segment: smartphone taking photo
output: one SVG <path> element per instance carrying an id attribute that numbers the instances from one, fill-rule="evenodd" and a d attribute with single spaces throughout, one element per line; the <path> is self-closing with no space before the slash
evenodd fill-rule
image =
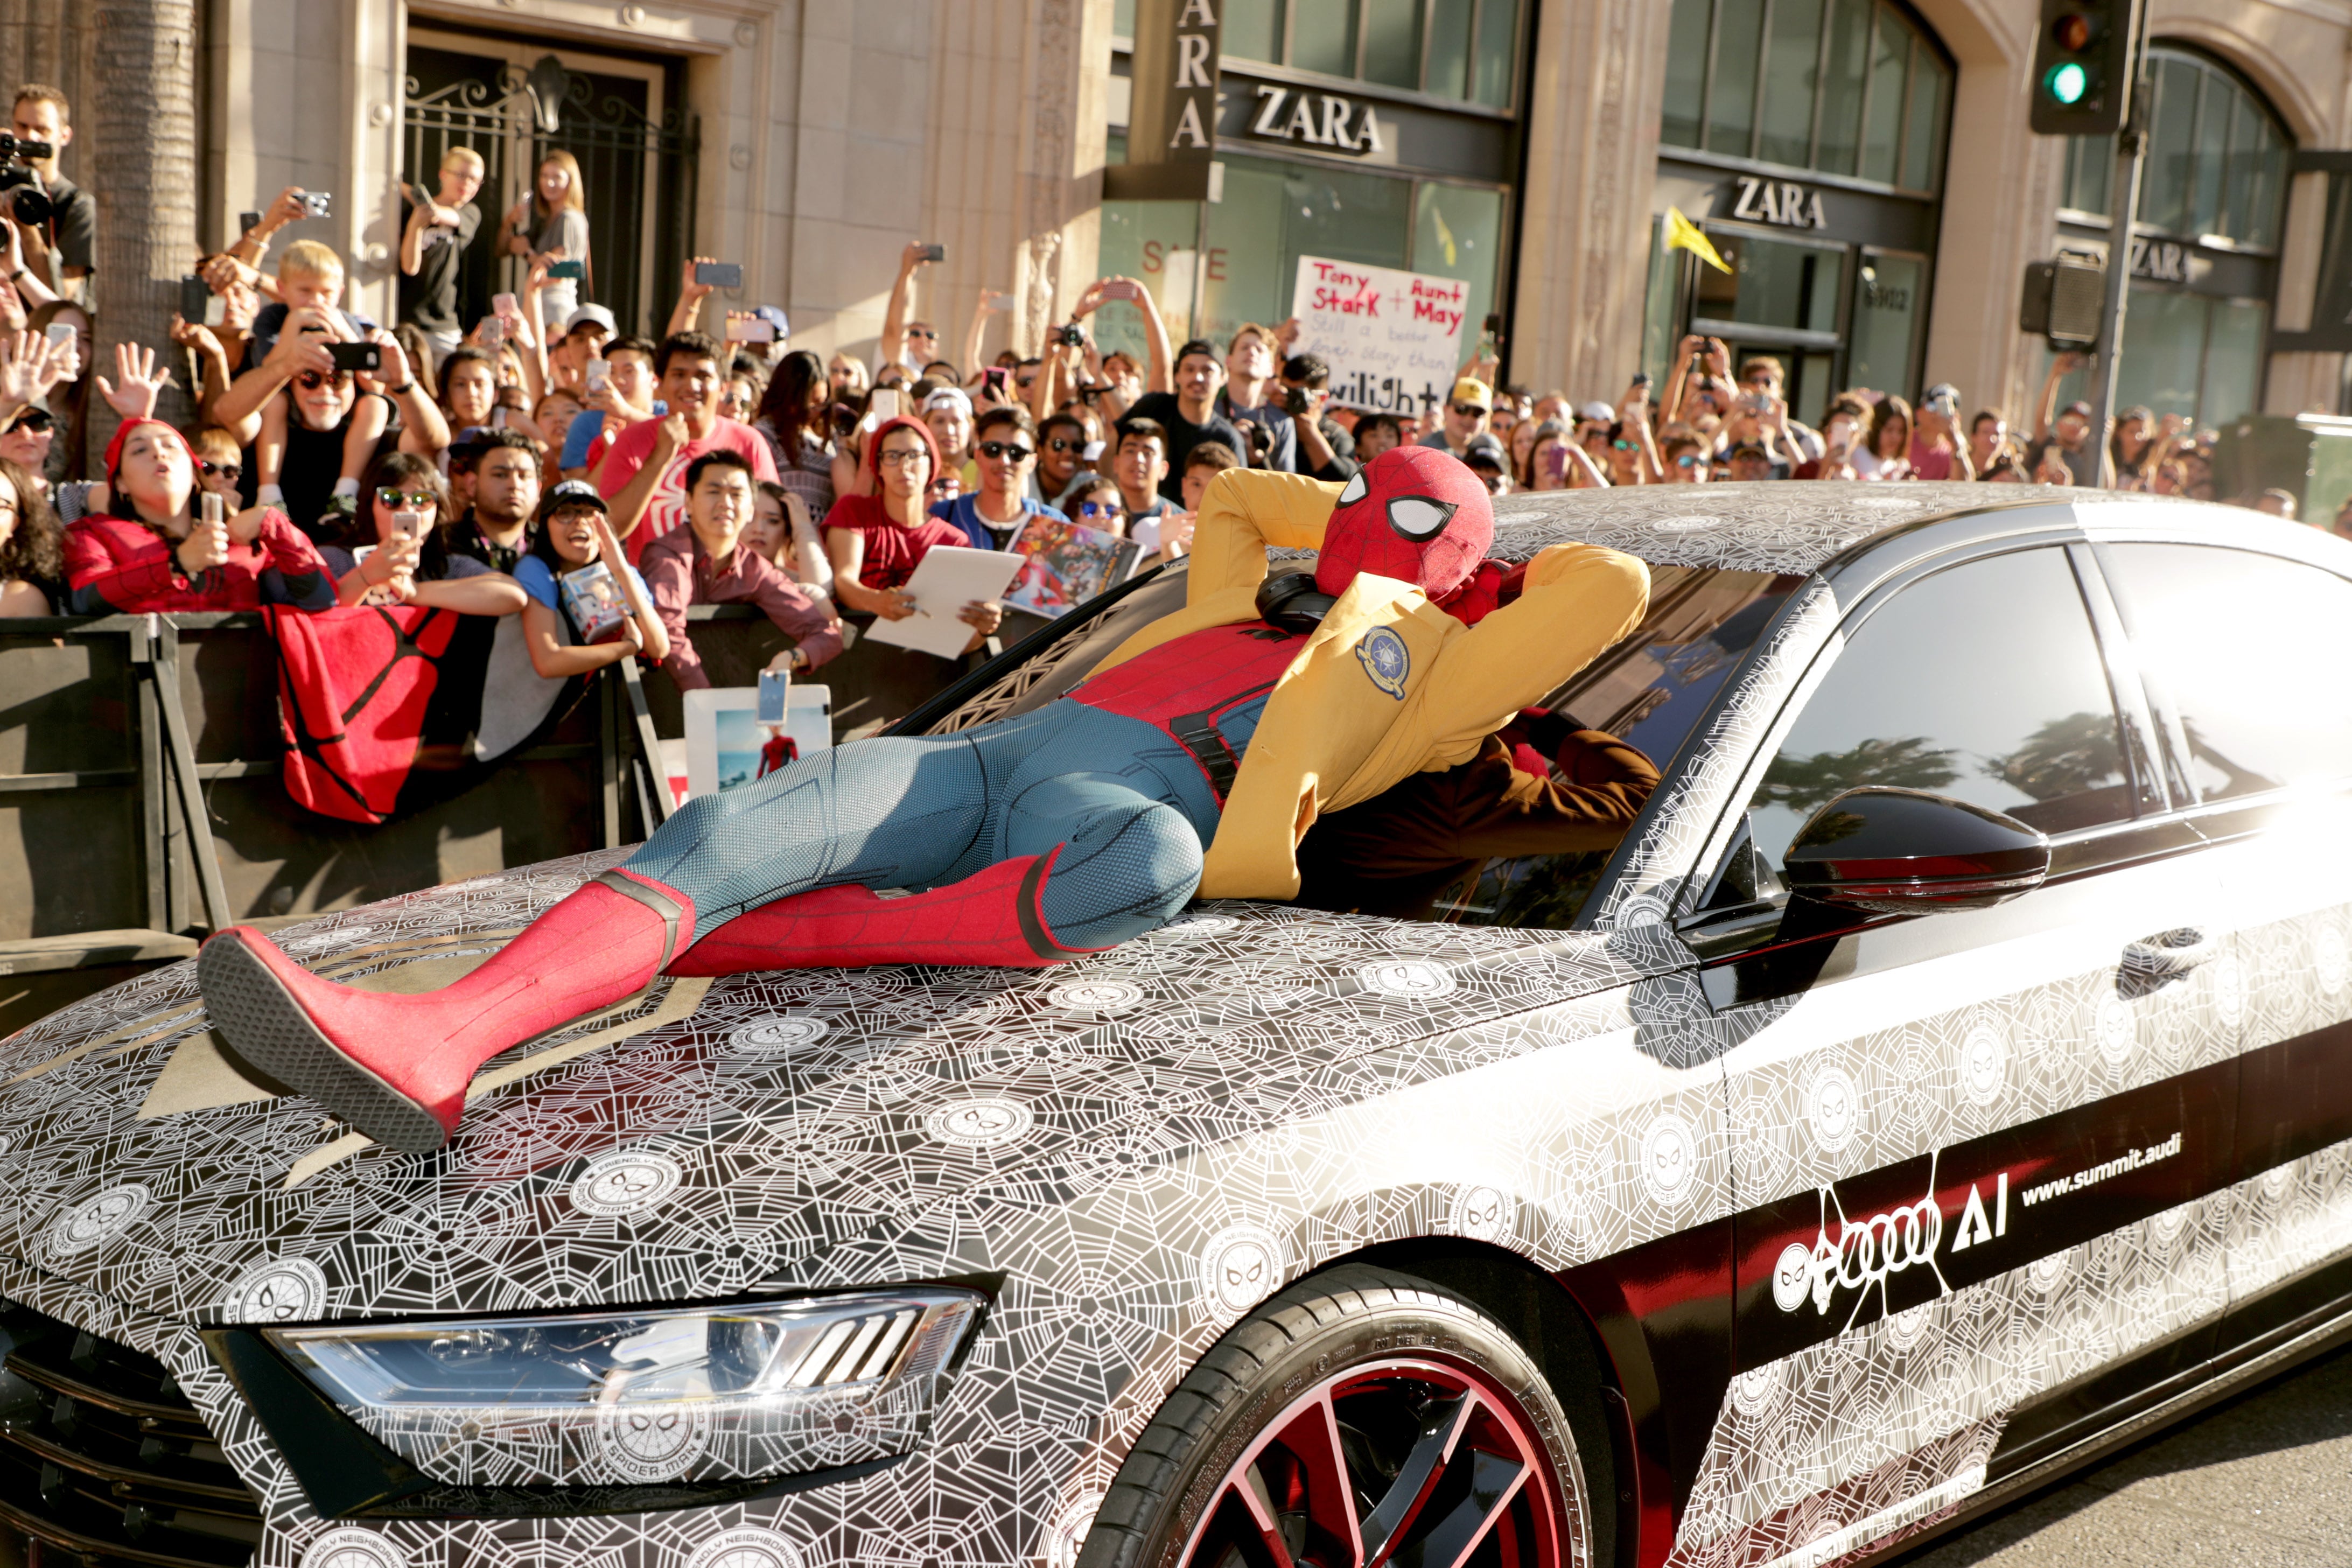
<path id="1" fill-rule="evenodd" d="M 694 271 L 694 281 L 698 284 L 723 289 L 740 289 L 742 285 L 742 270 L 740 263 L 704 262 L 696 264 Z"/>
<path id="2" fill-rule="evenodd" d="M 302 192 L 299 198 L 310 217 L 322 217 L 331 216 L 331 193 L 315 192 Z"/>

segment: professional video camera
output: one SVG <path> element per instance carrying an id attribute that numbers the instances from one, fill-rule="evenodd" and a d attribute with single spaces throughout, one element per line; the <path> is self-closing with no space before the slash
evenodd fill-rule
<path id="1" fill-rule="evenodd" d="M 11 212 L 16 220 L 27 226 L 47 223 L 53 215 L 54 205 L 35 171 L 28 167 L 28 161 L 50 159 L 56 152 L 50 143 L 20 140 L 9 132 L 0 130 L 0 191 L 6 192 Z"/>

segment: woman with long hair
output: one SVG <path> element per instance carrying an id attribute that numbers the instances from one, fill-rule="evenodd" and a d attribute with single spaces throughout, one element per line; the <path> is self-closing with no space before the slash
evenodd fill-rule
<path id="1" fill-rule="evenodd" d="M 18 463 L 0 456 L 0 617 L 53 616 L 67 589 L 60 526 L 28 470 Z"/>
<path id="2" fill-rule="evenodd" d="M 810 515 L 821 518 L 830 511 L 835 498 L 834 464 L 835 454 L 828 415 L 833 388 L 824 364 L 813 352 L 796 351 L 786 355 L 771 378 L 751 426 L 769 443 L 779 484 L 801 497 Z"/>
<path id="3" fill-rule="evenodd" d="M 533 192 L 510 208 L 505 217 L 503 247 L 506 253 L 534 262 L 580 262 L 585 269 L 590 262 L 590 228 L 584 208 L 584 184 L 577 159 L 570 151 L 551 149 L 541 157 L 536 169 Z M 540 293 L 541 322 L 559 332 L 593 281 L 593 270 L 584 279 L 550 278 Z"/>
<path id="4" fill-rule="evenodd" d="M 78 358 L 73 374 L 52 388 L 44 401 L 58 432 L 50 448 L 44 477 L 50 485 L 89 478 L 85 454 L 89 409 L 94 380 L 94 324 L 89 311 L 71 300 L 55 300 L 31 311 L 26 330 L 44 334 L 52 324 L 63 322 L 76 328 Z"/>
<path id="5" fill-rule="evenodd" d="M 656 664 L 668 656 L 670 643 L 646 585 L 610 531 L 605 504 L 592 483 L 570 479 L 544 491 L 534 524 L 530 547 L 517 565 L 515 580 L 530 598 L 523 611 L 527 651 L 535 670 L 543 679 L 591 674 L 634 654 Z M 587 644 L 564 599 L 563 578 L 601 561 L 612 574 L 624 615 L 612 635 L 600 643 Z"/>
<path id="6" fill-rule="evenodd" d="M 426 458 L 394 451 L 376 458 L 364 477 L 360 494 L 361 510 L 320 551 L 337 581 L 339 605 L 412 604 L 488 616 L 513 615 L 524 607 L 527 596 L 515 580 L 447 547 L 447 528 L 454 521 L 448 492 L 434 463 Z"/>
<path id="7" fill-rule="evenodd" d="M 1912 477 L 1908 455 L 1914 424 L 1912 411 L 1906 399 L 1888 394 L 1878 402 L 1872 413 L 1866 439 L 1862 448 L 1854 452 L 1850 461 L 1858 479 L 1864 480 L 1895 480 Z"/>

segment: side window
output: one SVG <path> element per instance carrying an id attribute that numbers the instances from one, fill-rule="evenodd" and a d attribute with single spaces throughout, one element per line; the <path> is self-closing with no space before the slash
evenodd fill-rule
<path id="1" fill-rule="evenodd" d="M 1853 634 L 1776 754 L 1749 810 L 1749 865 L 1723 879 L 1764 893 L 1790 843 L 1818 807 L 1853 786 L 1888 785 L 1929 791 L 2010 815 L 2051 834 L 2131 816 L 2133 798 L 2106 676 L 2072 568 L 2060 548 L 2036 548 L 1968 563 L 1914 583 L 1878 608 Z"/>
<path id="2" fill-rule="evenodd" d="M 2189 775 L 2204 800 L 2236 798 L 2297 784 L 2352 775 L 2352 687 L 2339 674 L 2345 629 L 2352 625 L 2352 583 L 2309 565 L 2222 547 L 2149 543 L 2113 545 L 2104 553 L 2112 585 L 2147 678 L 2177 706 L 2187 739 Z"/>

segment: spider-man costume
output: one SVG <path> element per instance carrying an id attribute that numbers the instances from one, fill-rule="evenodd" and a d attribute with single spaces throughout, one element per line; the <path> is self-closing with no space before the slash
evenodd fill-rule
<path id="1" fill-rule="evenodd" d="M 1171 920 L 1195 891 L 1227 797 L 1273 689 L 1294 668 L 1316 623 L 1292 578 L 1289 607 L 1181 634 L 1107 667 L 1065 697 L 1027 714 L 949 735 L 868 740 L 829 750 L 683 808 L 625 862 L 563 899 L 479 969 L 442 991 L 413 996 L 355 992 L 312 976 L 251 928 L 225 930 L 204 946 L 199 974 L 212 1020 L 241 1055 L 388 1144 L 417 1152 L 438 1146 L 454 1128 L 478 1066 L 511 1046 L 639 990 L 659 973 L 714 975 L 768 969 L 910 962 L 1038 967 L 1116 945 Z M 1326 606 L 1365 574 L 1471 623 L 1493 607 L 1503 570 L 1484 559 L 1494 528 L 1486 489 L 1458 460 L 1430 447 L 1384 452 L 1341 493 L 1324 530 L 1313 584 Z M 1362 679 L 1390 679 L 1361 647 Z"/>

